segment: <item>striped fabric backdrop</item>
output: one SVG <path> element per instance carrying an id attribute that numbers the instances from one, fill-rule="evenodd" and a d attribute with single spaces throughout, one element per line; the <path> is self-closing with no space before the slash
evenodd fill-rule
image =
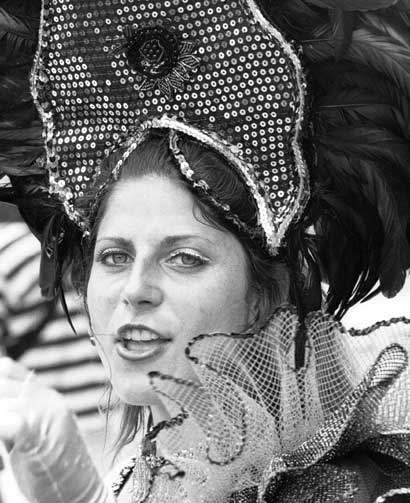
<path id="1" fill-rule="evenodd" d="M 3 314 L 5 328 L 3 338 L 3 344 L 8 355 L 20 361 L 25 365 L 36 372 L 46 385 L 53 387 L 64 395 L 69 405 L 77 415 L 81 429 L 86 433 L 103 429 L 104 419 L 98 412 L 98 405 L 103 394 L 105 378 L 104 371 L 94 348 L 89 342 L 87 332 L 87 321 L 81 310 L 81 303 L 75 292 L 67 292 L 66 298 L 71 318 L 78 334 L 74 334 L 60 305 L 55 305 L 42 299 L 38 283 L 38 276 L 40 257 L 40 247 L 38 242 L 22 222 L 0 223 L 0 294 L 7 311 Z"/>

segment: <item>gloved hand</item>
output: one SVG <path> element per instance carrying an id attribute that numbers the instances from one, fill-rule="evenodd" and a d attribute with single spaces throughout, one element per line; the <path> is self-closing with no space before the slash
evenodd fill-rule
<path id="1" fill-rule="evenodd" d="M 21 490 L 31 503 L 111 503 L 115 501 L 111 491 L 105 486 L 94 465 L 79 432 L 73 415 L 68 409 L 62 396 L 53 390 L 43 387 L 32 373 L 9 358 L 0 358 L 0 437 L 10 454 L 10 459 L 14 474 Z"/>

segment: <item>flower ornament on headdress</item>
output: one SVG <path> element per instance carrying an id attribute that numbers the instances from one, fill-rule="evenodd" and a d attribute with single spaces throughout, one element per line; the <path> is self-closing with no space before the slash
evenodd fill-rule
<path id="1" fill-rule="evenodd" d="M 179 33 L 172 29 L 167 29 L 161 26 L 155 25 L 139 29 L 134 29 L 128 25 L 123 30 L 123 35 L 116 35 L 117 43 L 111 47 L 113 52 L 123 56 L 122 60 L 130 66 L 136 79 L 139 83 L 138 92 L 159 89 L 167 99 L 171 100 L 174 92 L 183 92 L 185 88 L 185 83 L 189 81 L 194 70 L 198 67 L 200 60 L 196 55 L 197 49 L 194 43 L 185 40 L 180 37 Z"/>

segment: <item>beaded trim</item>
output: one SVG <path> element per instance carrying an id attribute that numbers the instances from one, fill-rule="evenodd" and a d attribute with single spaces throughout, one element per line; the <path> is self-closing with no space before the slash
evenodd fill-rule
<path id="1" fill-rule="evenodd" d="M 111 486 L 114 496 L 118 496 L 120 492 L 131 475 L 134 468 L 136 464 L 137 457 L 133 456 L 125 465 L 120 471 L 116 479 L 112 482 Z"/>
<path id="2" fill-rule="evenodd" d="M 177 134 L 174 130 L 170 130 L 169 137 L 169 144 L 171 152 L 172 152 L 181 172 L 194 188 L 198 188 L 205 194 L 212 205 L 218 209 L 223 211 L 225 215 L 229 220 L 233 221 L 236 226 L 247 234 L 254 238 L 260 234 L 257 229 L 252 228 L 244 222 L 231 210 L 230 205 L 226 203 L 222 203 L 212 196 L 211 189 L 205 181 L 196 177 L 194 172 L 178 145 L 179 138 Z"/>
<path id="3" fill-rule="evenodd" d="M 396 496 L 409 495 L 410 497 L 410 488 L 406 487 L 407 488 L 403 488 L 393 489 L 389 491 L 383 495 L 378 497 L 375 501 L 374 503 L 385 503 L 388 499 L 393 498 Z M 402 501 L 401 498 L 400 501 Z"/>

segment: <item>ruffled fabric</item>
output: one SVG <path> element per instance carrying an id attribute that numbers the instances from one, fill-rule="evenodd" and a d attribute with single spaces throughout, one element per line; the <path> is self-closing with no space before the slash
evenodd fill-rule
<path id="1" fill-rule="evenodd" d="M 294 365 L 294 342 L 299 323 L 297 315 L 291 307 L 277 309 L 266 327 L 257 334 L 212 334 L 196 336 L 185 350 L 197 377 L 196 381 L 155 373 L 150 375 L 152 384 L 172 412 L 174 418 L 159 425 L 155 434 L 157 447 L 162 457 L 147 453 L 137 462 L 133 477 L 134 494 L 139 494 L 138 500 L 149 503 L 170 502 L 198 503 L 315 502 L 364 502 L 403 501 L 396 498 L 410 493 L 410 375 L 407 351 L 410 340 L 410 320 L 403 318 L 377 324 L 363 331 L 349 331 L 327 314 L 320 312 L 312 313 L 307 320 L 307 348 L 305 366 L 296 371 Z"/>

